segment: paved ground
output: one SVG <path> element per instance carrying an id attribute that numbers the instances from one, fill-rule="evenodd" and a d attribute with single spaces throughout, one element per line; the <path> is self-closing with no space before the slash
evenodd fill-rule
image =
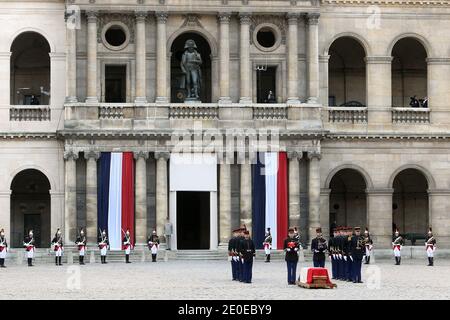
<path id="1" fill-rule="evenodd" d="M 229 263 L 225 261 L 174 261 L 152 263 L 148 262 L 131 264 L 117 263 L 85 265 L 81 267 L 65 265 L 61 267 L 50 265 L 38 265 L 31 268 L 24 266 L 11 265 L 6 269 L 0 269 L 0 299 L 154 299 L 311 299 L 398 299 L 402 300 L 419 299 L 450 299 L 450 260 L 436 261 L 436 267 L 427 267 L 424 260 L 404 260 L 401 266 L 394 266 L 390 260 L 379 260 L 368 268 L 364 265 L 363 274 L 363 284 L 336 282 L 338 287 L 332 290 L 328 289 L 312 290 L 286 284 L 286 269 L 284 261 L 277 261 L 266 264 L 261 261 L 255 261 L 253 283 L 247 284 L 231 281 Z M 299 267 L 309 265 L 303 262 Z"/>

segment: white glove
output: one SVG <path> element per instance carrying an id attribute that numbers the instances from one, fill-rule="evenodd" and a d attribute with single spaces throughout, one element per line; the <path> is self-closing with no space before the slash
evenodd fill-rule
<path id="1" fill-rule="evenodd" d="M 343 256 L 344 260 L 347 261 L 347 256 Z"/>

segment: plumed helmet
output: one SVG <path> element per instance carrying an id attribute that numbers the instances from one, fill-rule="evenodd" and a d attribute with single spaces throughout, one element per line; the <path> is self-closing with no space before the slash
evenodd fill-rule
<path id="1" fill-rule="evenodd" d="M 190 39 L 186 41 L 185 44 L 184 49 L 191 48 L 191 47 L 197 49 L 197 47 L 195 41 L 191 39 Z"/>

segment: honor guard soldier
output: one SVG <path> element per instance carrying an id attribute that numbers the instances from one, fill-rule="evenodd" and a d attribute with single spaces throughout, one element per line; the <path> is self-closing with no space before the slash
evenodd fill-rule
<path id="1" fill-rule="evenodd" d="M 127 263 L 131 263 L 129 260 L 130 253 L 133 248 L 130 236 L 130 233 L 128 229 L 127 229 L 125 233 L 125 235 L 122 242 L 123 248 L 123 249 L 125 252 L 125 262 Z"/>
<path id="2" fill-rule="evenodd" d="M 361 235 L 360 231 L 360 227 L 354 227 L 354 234 L 351 239 L 350 250 L 351 255 L 352 259 L 352 273 L 354 283 L 362 283 L 361 276 L 362 259 L 365 253 L 365 243 L 364 236 Z"/>
<path id="3" fill-rule="evenodd" d="M 352 228 L 348 227 L 345 227 L 344 238 L 343 251 L 345 270 L 344 268 L 345 272 L 344 280 L 349 282 L 353 281 L 352 270 L 352 257 L 350 253 L 350 247 L 352 235 Z"/>
<path id="4" fill-rule="evenodd" d="M 432 229 L 430 227 L 429 229 L 426 238 L 425 246 L 428 258 L 428 262 L 429 262 L 428 266 L 433 266 L 434 264 L 434 252 L 436 248 L 436 240 L 433 235 L 432 233 Z"/>
<path id="5" fill-rule="evenodd" d="M 364 234 L 365 252 L 365 264 L 370 264 L 370 258 L 372 253 L 373 247 L 373 242 L 370 236 L 369 230 L 370 229 L 366 228 Z"/>
<path id="6" fill-rule="evenodd" d="M 331 261 L 332 269 L 332 279 L 337 279 L 337 253 L 336 246 L 338 233 L 336 228 L 334 228 L 333 231 L 333 237 L 331 238 L 330 239 L 328 243 L 329 249 L 328 248 L 329 256 Z"/>
<path id="7" fill-rule="evenodd" d="M 238 280 L 241 282 L 245 281 L 244 280 L 244 275 L 243 270 L 244 270 L 243 266 L 243 262 L 240 252 L 241 254 L 241 248 L 242 242 L 245 238 L 243 233 L 247 230 L 243 227 L 242 227 L 238 229 L 238 234 L 236 242 L 236 252 L 238 253 L 237 258 L 237 270 Z"/>
<path id="8" fill-rule="evenodd" d="M 103 264 L 107 264 L 106 260 L 107 252 L 109 245 L 109 241 L 106 233 L 106 229 L 101 232 L 101 235 L 98 242 L 98 246 L 100 250 L 101 258 L 101 263 Z"/>
<path id="9" fill-rule="evenodd" d="M 239 263 L 237 259 L 237 250 L 236 252 L 237 246 L 237 238 L 239 229 L 235 229 L 234 231 L 233 229 L 233 235 L 230 239 L 228 245 L 228 254 L 230 258 L 231 265 L 232 271 L 232 281 L 234 281 L 238 280 L 237 264 Z"/>
<path id="10" fill-rule="evenodd" d="M 338 228 L 338 234 L 336 244 L 337 253 L 337 257 L 338 267 L 337 265 L 338 273 L 338 278 L 336 279 L 343 280 L 344 280 L 345 275 L 344 254 L 343 248 L 344 242 L 344 231 L 342 226 Z"/>
<path id="11" fill-rule="evenodd" d="M 270 262 L 270 258 L 272 245 L 272 237 L 271 235 L 270 228 L 267 228 L 267 233 L 266 231 L 265 238 L 263 243 L 263 247 L 265 251 L 266 258 L 265 262 L 267 263 Z"/>
<path id="12" fill-rule="evenodd" d="M 244 234 L 244 238 L 240 244 L 240 255 L 242 260 L 243 274 L 242 282 L 247 283 L 251 283 L 252 279 L 252 274 L 253 260 L 255 256 L 255 246 L 253 241 L 250 237 L 249 231 L 245 229 Z"/>
<path id="13" fill-rule="evenodd" d="M 6 268 L 5 263 L 6 255 L 8 247 L 4 231 L 4 229 L 1 229 L 0 232 L 0 268 Z"/>
<path id="14" fill-rule="evenodd" d="M 156 262 L 158 249 L 159 247 L 160 242 L 159 238 L 156 233 L 156 230 L 153 230 L 152 234 L 148 240 L 148 246 L 151 252 L 152 258 L 152 262 Z"/>
<path id="15" fill-rule="evenodd" d="M 76 246 L 77 245 L 79 253 L 79 263 L 80 265 L 84 265 L 84 256 L 85 256 L 87 240 L 83 228 L 81 228 L 78 236 L 75 242 Z"/>
<path id="16" fill-rule="evenodd" d="M 51 246 L 52 246 L 55 253 L 55 265 L 63 266 L 62 265 L 62 261 L 61 263 L 63 248 L 63 242 L 61 232 L 59 228 L 58 228 L 52 241 Z"/>
<path id="17" fill-rule="evenodd" d="M 288 228 L 288 238 L 285 238 L 283 248 L 285 252 L 285 260 L 287 264 L 288 282 L 289 285 L 294 285 L 296 280 L 296 270 L 299 258 L 298 252 L 300 243 L 296 240 L 294 230 L 293 228 Z"/>
<path id="18" fill-rule="evenodd" d="M 33 230 L 29 230 L 29 232 L 27 236 L 24 239 L 23 245 L 27 253 L 27 257 L 28 265 L 29 267 L 33 266 L 32 261 L 32 260 L 34 257 L 35 245 L 35 241 L 33 233 Z"/>
<path id="19" fill-rule="evenodd" d="M 398 230 L 399 229 L 396 229 L 393 237 L 393 241 L 392 243 L 395 260 L 396 261 L 395 265 L 400 265 L 401 263 L 401 250 L 404 244 L 404 241 Z"/>
<path id="20" fill-rule="evenodd" d="M 328 245 L 326 240 L 322 235 L 322 230 L 320 227 L 316 229 L 316 236 L 313 240 L 312 238 L 311 246 L 311 250 L 313 254 L 313 263 L 314 267 L 318 267 L 323 268 L 325 267 L 325 253 L 328 248 Z"/>

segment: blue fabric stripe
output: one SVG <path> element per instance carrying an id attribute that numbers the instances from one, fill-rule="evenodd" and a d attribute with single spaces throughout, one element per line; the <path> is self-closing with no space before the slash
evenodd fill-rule
<path id="1" fill-rule="evenodd" d="M 252 190 L 252 226 L 253 238 L 256 248 L 260 249 L 264 248 L 262 244 L 264 240 L 265 234 L 265 186 L 265 176 L 263 171 L 264 169 L 264 153 L 258 153 L 258 158 L 257 163 L 252 165 L 252 179 L 253 183 Z"/>
<path id="2" fill-rule="evenodd" d="M 108 221 L 109 199 L 109 190 L 110 176 L 111 152 L 102 152 L 100 157 L 98 175 L 98 204 L 97 202 L 98 210 L 98 228 L 102 230 L 108 229 Z"/>

